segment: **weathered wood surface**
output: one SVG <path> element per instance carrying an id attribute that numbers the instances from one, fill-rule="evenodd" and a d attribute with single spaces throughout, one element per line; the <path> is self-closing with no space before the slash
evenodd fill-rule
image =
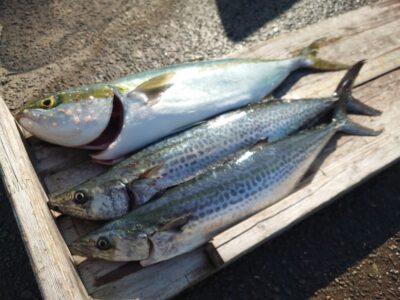
<path id="1" fill-rule="evenodd" d="M 400 125 L 396 118 L 400 116 L 400 102 L 394 101 L 400 99 L 398 90 L 400 71 L 393 71 L 400 67 L 400 15 L 400 2 L 391 0 L 379 2 L 376 6 L 366 7 L 274 39 L 253 48 L 230 56 L 274 58 L 284 58 L 294 51 L 321 37 L 331 39 L 330 43 L 321 49 L 319 56 L 328 59 L 336 60 L 351 64 L 361 59 L 369 59 L 357 81 L 356 96 L 366 103 L 383 110 L 385 114 L 376 118 L 356 118 L 359 122 L 374 128 L 385 127 L 385 132 L 379 138 L 341 137 L 336 144 L 332 143 L 327 147 L 321 157 L 328 155 L 304 187 L 291 196 L 214 238 L 207 247 L 208 253 L 202 249 L 147 268 L 141 268 L 133 263 L 115 263 L 74 257 L 74 261 L 87 292 L 96 298 L 135 298 L 144 299 L 169 298 L 219 269 L 209 261 L 209 253 L 219 267 L 221 262 L 230 262 L 267 238 L 272 237 L 370 176 L 400 157 Z M 41 199 L 32 203 L 29 199 L 23 200 L 37 210 L 45 228 L 39 234 L 35 227 L 23 226 L 21 230 L 35 269 L 46 274 L 37 278 L 41 287 L 49 293 L 57 290 L 61 275 L 67 277 L 65 266 L 71 267 L 73 262 L 60 236 L 54 229 L 54 224 L 45 204 L 46 196 L 41 192 Z M 35 168 L 49 193 L 57 193 L 107 169 L 96 166 L 88 160 L 84 151 L 67 149 L 42 143 L 30 137 L 28 145 L 35 158 Z M 289 90 L 284 98 L 292 98 L 326 96 L 332 93 L 344 72 L 318 73 L 302 77 Z M 82 235 L 96 225 L 62 216 L 57 219 L 57 224 L 67 244 Z M 55 253 L 48 256 L 43 248 L 33 249 L 39 235 L 49 239 Z M 83 295 L 79 281 L 64 280 L 63 286 L 78 290 L 74 296 Z M 14 209 L 19 223 L 29 217 L 26 209 Z M 27 182 L 40 190 L 37 179 Z M 55 268 L 61 268 L 63 275 L 53 274 Z M 52 263 L 53 267 L 43 272 L 40 266 L 46 267 Z M 287 89 L 279 90 L 277 95 L 284 95 Z M 24 149 L 17 145 L 9 145 L 13 148 Z M 3 159 L 0 148 L 0 164 Z M 11 122 L 1 119 L 1 123 Z"/>
<path id="2" fill-rule="evenodd" d="M 13 118 L 3 100 L 0 97 L 0 172 L 8 195 L 35 275 L 42 294 L 46 299 L 84 299 L 86 292 L 73 265 L 69 252 L 56 226 L 53 218 L 46 204 L 46 196 L 29 159 L 17 127 Z"/>

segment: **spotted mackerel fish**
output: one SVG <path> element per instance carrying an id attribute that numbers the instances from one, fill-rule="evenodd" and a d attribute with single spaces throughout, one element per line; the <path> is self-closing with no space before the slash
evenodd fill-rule
<path id="1" fill-rule="evenodd" d="M 340 96 L 336 94 L 332 97 L 313 99 L 305 99 L 292 101 L 278 100 L 257 103 L 225 114 L 155 144 L 135 154 L 113 167 L 103 174 L 87 181 L 59 195 L 50 196 L 49 206 L 60 212 L 81 218 L 95 220 L 106 220 L 120 217 L 139 205 L 144 204 L 159 192 L 188 180 L 203 171 L 207 166 L 263 139 L 273 142 L 295 132 L 316 119 L 334 107 Z M 374 115 L 378 112 L 352 98 L 348 91 L 346 103 L 350 111 L 369 115 Z M 353 73 L 348 71 L 336 90 L 341 91 L 341 86 Z"/>
<path id="2" fill-rule="evenodd" d="M 318 40 L 292 58 L 283 60 L 243 59 L 225 59 L 210 61 L 204 61 L 172 66 L 136 74 L 102 84 L 89 85 L 65 91 L 27 104 L 16 117 L 21 125 L 35 136 L 48 142 L 69 147 L 75 147 L 98 150 L 90 155 L 99 162 L 111 163 L 127 154 L 140 149 L 187 126 L 229 110 L 235 109 L 260 100 L 273 91 L 293 71 L 300 68 L 313 68 L 321 70 L 340 70 L 348 67 L 342 64 L 327 62 L 316 57 L 316 51 L 325 41 Z"/>
<path id="3" fill-rule="evenodd" d="M 343 107 L 345 97 L 341 96 L 331 123 L 311 130 L 305 131 L 273 143 L 262 142 L 239 152 L 229 161 L 213 167 L 196 178 L 168 191 L 158 199 L 145 205 L 117 220 L 109 223 L 101 228 L 74 242 L 71 246 L 72 253 L 115 261 L 139 261 L 144 267 L 190 251 L 204 244 L 211 238 L 223 230 L 276 202 L 292 192 L 322 149 L 337 131 L 356 135 L 373 136 L 381 133 L 351 122 L 347 117 Z M 352 72 L 357 73 L 362 65 L 362 61 L 353 67 Z M 353 81 L 345 81 L 344 85 L 347 91 Z"/>

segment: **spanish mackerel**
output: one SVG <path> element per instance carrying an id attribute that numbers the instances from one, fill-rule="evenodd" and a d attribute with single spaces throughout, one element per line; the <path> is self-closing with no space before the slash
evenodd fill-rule
<path id="1" fill-rule="evenodd" d="M 374 136 L 381 133 L 351 122 L 340 104 L 337 109 L 334 118 L 330 124 L 306 131 L 271 144 L 264 142 L 240 152 L 231 161 L 212 168 L 194 179 L 168 191 L 156 201 L 147 204 L 119 219 L 108 224 L 73 243 L 70 248 L 72 253 L 115 261 L 139 261 L 144 267 L 190 251 L 202 245 L 218 233 L 281 199 L 290 193 L 297 185 L 317 156 L 335 133 L 340 131 L 346 133 L 367 136 Z M 362 63 L 354 65 L 354 69 L 361 68 Z"/>
<path id="2" fill-rule="evenodd" d="M 260 100 L 275 89 L 293 71 L 300 68 L 315 68 L 321 70 L 340 70 L 348 67 L 342 64 L 326 62 L 316 57 L 316 51 L 324 42 L 320 40 L 313 43 L 293 58 L 281 60 L 245 59 L 226 59 L 196 62 L 147 71 L 102 84 L 91 85 L 65 91 L 27 104 L 16 117 L 20 124 L 34 135 L 48 142 L 65 146 L 99 150 L 91 155 L 95 160 L 105 163 L 112 162 L 131 152 L 135 151 L 185 127 L 216 115 Z"/>
<path id="3" fill-rule="evenodd" d="M 146 202 L 157 193 L 170 187 L 181 183 L 195 176 L 209 165 L 259 141 L 265 139 L 272 142 L 282 138 L 294 132 L 318 118 L 333 107 L 338 99 L 339 93 L 346 93 L 346 104 L 352 112 L 374 115 L 378 112 L 351 97 L 351 91 L 343 90 L 342 85 L 347 82 L 355 80 L 356 73 L 349 70 L 340 82 L 334 96 L 326 98 L 298 100 L 294 101 L 276 100 L 252 104 L 244 108 L 222 115 L 181 133 L 166 139 L 135 154 L 113 167 L 103 174 L 87 181 L 59 195 L 51 195 L 49 205 L 55 210 L 76 217 L 95 220 L 106 220 L 119 217 L 127 213 L 131 209 Z"/>

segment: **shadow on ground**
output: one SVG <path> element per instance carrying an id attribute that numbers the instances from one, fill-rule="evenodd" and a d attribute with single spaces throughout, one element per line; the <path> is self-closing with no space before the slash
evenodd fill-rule
<path id="1" fill-rule="evenodd" d="M 3 182 L 0 179 L 0 218 L 1 222 L 0 239 L 0 254 L 1 258 L 0 263 L 0 299 L 40 299 L 40 294 L 22 241 L 13 214 L 10 204 L 5 194 Z"/>
<path id="2" fill-rule="evenodd" d="M 291 7 L 297 0 L 283 0 L 279 1 L 269 0 L 256 1 L 240 0 L 235 1 L 227 0 L 216 0 L 219 15 L 226 34 L 228 38 L 235 42 L 241 41 L 263 26 L 263 25 L 276 17 Z"/>

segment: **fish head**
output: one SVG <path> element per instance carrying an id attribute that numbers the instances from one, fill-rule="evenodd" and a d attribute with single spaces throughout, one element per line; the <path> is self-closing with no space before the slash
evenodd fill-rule
<path id="1" fill-rule="evenodd" d="M 100 177 L 88 181 L 61 194 L 49 197 L 49 207 L 54 210 L 74 217 L 91 220 L 109 220 L 117 218 L 127 213 L 130 209 L 131 201 L 126 188 L 125 184 L 118 180 L 104 180 Z"/>
<path id="2" fill-rule="evenodd" d="M 138 261 L 146 259 L 150 256 L 151 248 L 151 243 L 143 226 L 139 223 L 131 223 L 118 228 L 107 226 L 87 235 L 72 243 L 70 247 L 71 253 L 80 255 L 114 261 Z"/>
<path id="3" fill-rule="evenodd" d="M 29 132 L 40 139 L 58 145 L 70 147 L 81 147 L 94 142 L 102 136 L 102 134 L 107 133 L 108 144 L 112 142 L 119 133 L 119 128 L 116 124 L 120 125 L 121 121 L 113 120 L 116 118 L 121 119 L 122 109 L 118 95 L 115 92 L 115 88 L 105 85 L 93 85 L 65 91 L 60 93 L 51 95 L 45 98 L 29 102 L 17 113 L 16 118 L 20 125 Z M 114 130 L 118 132 L 110 135 L 110 129 L 108 129 L 111 125 L 115 127 Z"/>

